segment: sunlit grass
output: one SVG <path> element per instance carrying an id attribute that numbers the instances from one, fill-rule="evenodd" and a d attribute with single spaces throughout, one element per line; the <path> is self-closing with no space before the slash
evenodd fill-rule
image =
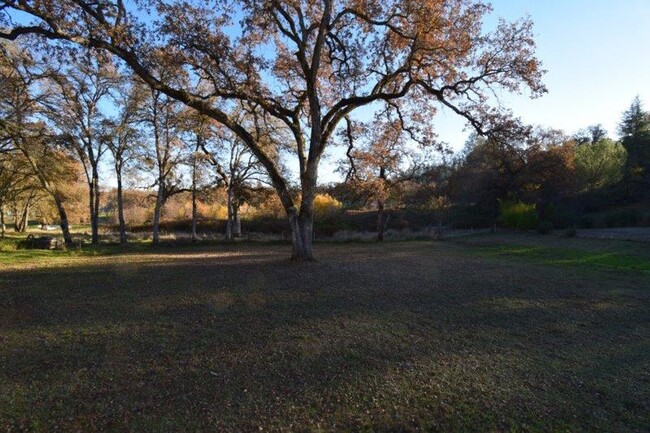
<path id="1" fill-rule="evenodd" d="M 541 246 L 503 244 L 484 247 L 480 247 L 480 252 L 488 256 L 513 258 L 531 261 L 541 264 L 555 266 L 570 266 L 589 267 L 623 271 L 638 271 L 650 273 L 650 260 L 642 257 L 616 252 L 589 251 Z"/>

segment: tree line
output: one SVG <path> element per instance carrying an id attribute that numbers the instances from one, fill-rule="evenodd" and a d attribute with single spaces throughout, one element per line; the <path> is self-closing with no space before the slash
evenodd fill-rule
<path id="1" fill-rule="evenodd" d="M 535 184 L 549 195 L 565 193 L 568 187 L 550 184 L 561 175 L 549 171 L 561 165 L 567 145 L 557 146 L 558 134 L 525 125 L 497 102 L 493 94 L 527 91 L 532 98 L 544 95 L 543 68 L 536 57 L 531 20 L 503 21 L 489 28 L 484 23 L 491 6 L 474 0 L 388 1 L 167 1 L 1 0 L 0 25 L 2 44 L 2 158 L 17 166 L 2 172 L 25 174 L 54 201 L 66 242 L 71 242 L 67 213 L 69 179 L 80 173 L 85 182 L 93 242 L 98 242 L 100 203 L 99 166 L 111 158 L 117 183 L 117 204 L 121 241 L 127 241 L 122 205 L 123 182 L 136 174 L 148 180 L 155 191 L 153 238 L 157 243 L 161 211 L 171 196 L 190 193 L 195 210 L 198 193 L 208 184 L 227 189 L 230 233 L 236 226 L 238 206 L 247 190 L 272 186 L 290 225 L 294 260 L 311 260 L 315 205 L 319 190 L 319 169 L 327 150 L 338 145 L 348 150 L 341 168 L 348 184 L 369 192 L 378 211 L 377 224 L 380 238 L 386 209 L 393 190 L 420 183 L 434 195 L 421 199 L 443 213 L 453 205 L 526 197 Z M 432 120 L 441 106 L 463 118 L 477 135 L 462 158 L 447 162 L 444 145 L 436 141 Z M 628 198 L 636 197 L 645 177 L 643 152 L 627 149 L 623 180 Z M 593 144 L 588 149 L 617 153 L 609 144 Z M 577 161 L 588 161 L 587 147 L 578 145 Z M 639 140 L 636 131 L 623 132 L 624 140 Z M 602 188 L 597 173 L 587 189 Z M 431 164 L 433 154 L 443 157 L 445 164 Z M 471 197 L 483 188 L 489 193 Z M 203 171 L 213 173 L 203 180 Z"/>

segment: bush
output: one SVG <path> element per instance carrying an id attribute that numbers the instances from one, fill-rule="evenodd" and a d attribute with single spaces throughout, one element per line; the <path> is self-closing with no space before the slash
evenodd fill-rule
<path id="1" fill-rule="evenodd" d="M 317 194 L 314 200 L 314 213 L 315 219 L 323 219 L 334 216 L 340 213 L 342 206 L 339 201 L 328 194 Z"/>
<path id="2" fill-rule="evenodd" d="M 575 237 L 577 233 L 577 230 L 575 226 L 569 227 L 571 228 L 566 229 L 563 235 L 563 236 L 568 238 L 571 237 Z"/>
<path id="3" fill-rule="evenodd" d="M 624 227 L 637 226 L 642 220 L 642 216 L 639 211 L 632 209 L 623 209 L 611 213 L 607 215 L 605 219 L 605 223 L 607 227 Z"/>
<path id="4" fill-rule="evenodd" d="M 552 222 L 550 221 L 541 221 L 537 228 L 538 233 L 543 234 L 547 234 L 551 232 L 553 230 L 554 226 Z"/>
<path id="5" fill-rule="evenodd" d="M 495 215 L 494 211 L 478 205 L 469 205 L 465 206 L 457 205 L 452 207 L 450 214 L 450 226 L 454 229 L 461 229 L 484 228 L 491 227 L 494 223 L 496 215 Z"/>
<path id="6" fill-rule="evenodd" d="M 594 219 L 588 216 L 584 216 L 579 219 L 578 224 L 579 227 L 585 229 L 590 229 L 595 227 Z"/>
<path id="7" fill-rule="evenodd" d="M 521 201 L 499 200 L 499 222 L 505 227 L 520 230 L 533 230 L 539 226 L 539 218 L 535 204 L 528 204 Z"/>

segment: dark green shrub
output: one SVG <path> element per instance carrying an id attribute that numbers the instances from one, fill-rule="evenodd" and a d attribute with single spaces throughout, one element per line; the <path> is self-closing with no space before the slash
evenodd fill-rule
<path id="1" fill-rule="evenodd" d="M 554 226 L 552 222 L 550 221 L 545 220 L 540 222 L 537 228 L 538 233 L 543 234 L 547 234 L 551 232 L 553 230 Z"/>
<path id="2" fill-rule="evenodd" d="M 578 221 L 578 226 L 581 228 L 586 229 L 590 229 L 595 227 L 594 219 L 592 217 L 586 216 L 582 216 Z"/>
<path id="3" fill-rule="evenodd" d="M 642 219 L 640 212 L 634 209 L 620 209 L 622 210 L 615 211 L 607 215 L 605 219 L 605 225 L 608 227 L 624 227 L 637 226 Z"/>
<path id="4" fill-rule="evenodd" d="M 563 236 L 568 238 L 571 237 L 575 237 L 577 233 L 577 230 L 575 226 L 573 226 L 569 228 L 564 231 Z"/>

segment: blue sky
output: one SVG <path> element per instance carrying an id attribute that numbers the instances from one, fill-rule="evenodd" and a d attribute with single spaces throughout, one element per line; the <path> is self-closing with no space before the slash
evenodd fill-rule
<path id="1" fill-rule="evenodd" d="M 639 95 L 647 108 L 650 107 L 650 0 L 496 0 L 492 2 L 494 9 L 492 17 L 503 17 L 510 20 L 529 15 L 535 23 L 534 30 L 538 46 L 537 54 L 547 72 L 544 81 L 550 92 L 537 100 L 516 96 L 507 96 L 503 99 L 515 114 L 529 123 L 561 129 L 570 134 L 589 125 L 600 123 L 607 129 L 611 137 L 618 138 L 617 125 L 623 111 L 628 108 L 634 96 Z M 450 113 L 441 113 L 435 121 L 441 139 L 448 142 L 455 149 L 461 148 L 468 133 L 463 131 L 463 122 Z"/>
<path id="2" fill-rule="evenodd" d="M 492 0 L 494 10 L 487 23 L 489 27 L 499 16 L 509 20 L 530 16 L 535 24 L 534 30 L 538 56 L 547 72 L 543 80 L 549 91 L 545 96 L 531 101 L 527 96 L 502 95 L 502 101 L 527 123 L 560 129 L 569 134 L 593 124 L 601 123 L 613 138 L 618 138 L 617 125 L 624 110 L 628 108 L 634 96 L 639 95 L 646 108 L 650 108 L 650 0 Z M 464 128 L 464 122 L 455 114 L 442 110 L 433 120 L 439 139 L 446 142 L 456 151 L 460 150 L 469 134 Z M 332 161 L 340 158 L 339 151 L 332 149 L 330 161 L 325 161 L 320 170 L 322 183 L 337 180 Z"/>

